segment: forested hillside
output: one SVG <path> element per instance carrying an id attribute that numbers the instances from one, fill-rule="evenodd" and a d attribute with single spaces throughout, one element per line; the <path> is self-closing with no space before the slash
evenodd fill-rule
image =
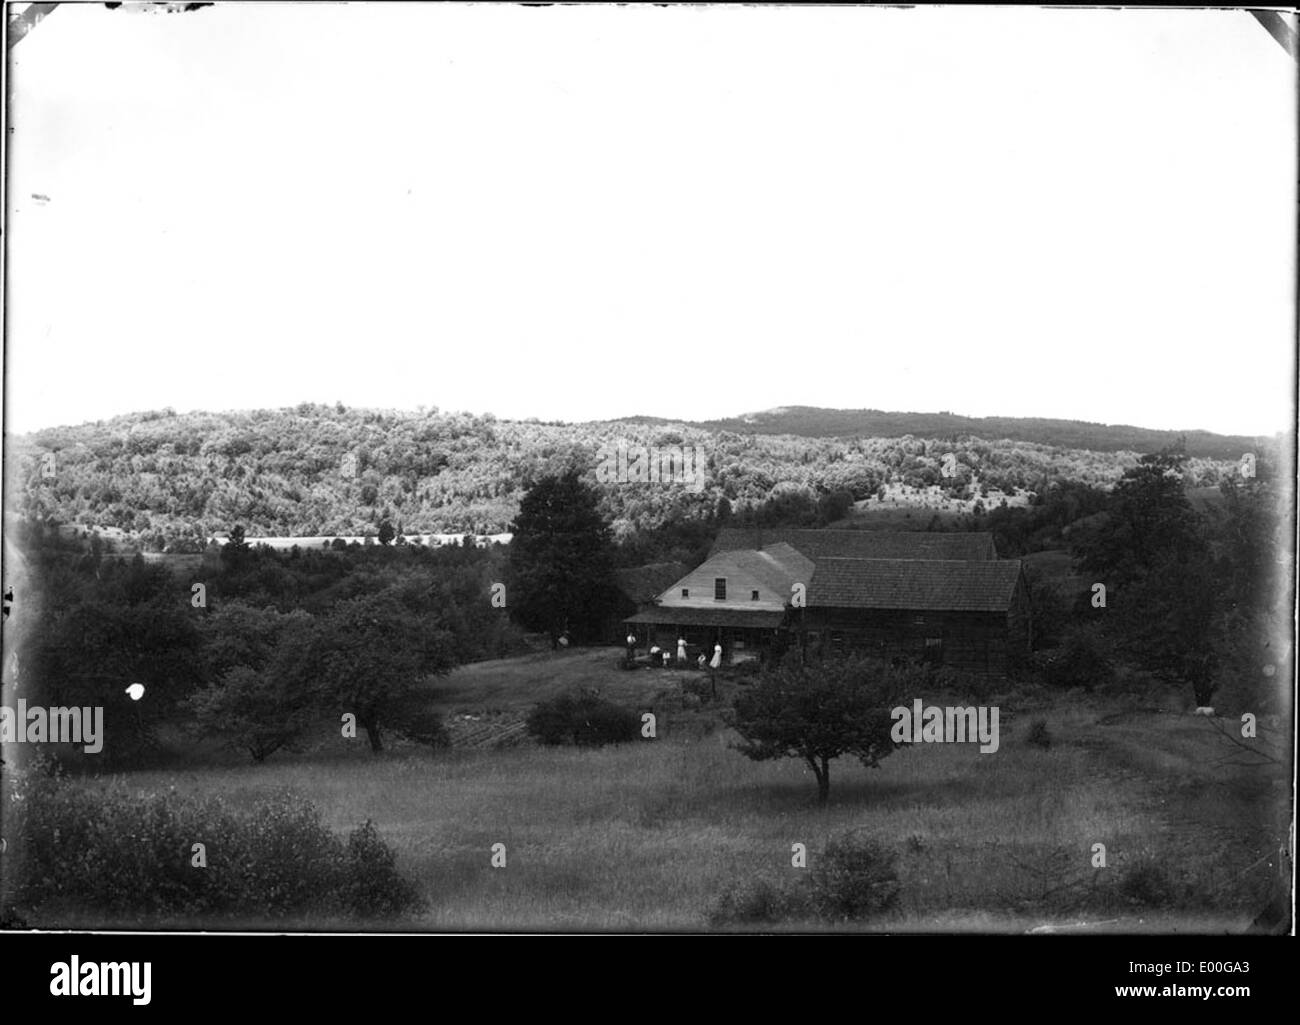
<path id="1" fill-rule="evenodd" d="M 600 485 L 605 514 L 617 539 L 670 522 L 701 519 L 715 513 L 722 498 L 737 515 L 773 499 L 838 497 L 841 502 L 883 496 L 889 484 L 910 488 L 938 487 L 955 498 L 981 497 L 990 509 L 1003 497 L 1040 489 L 1048 479 L 1066 479 L 1109 488 L 1137 459 L 1135 452 L 1099 452 L 966 434 L 924 439 L 913 435 L 808 437 L 639 420 L 574 424 L 498 420 L 490 414 L 390 411 L 303 404 L 290 409 L 178 414 L 170 410 L 152 411 L 10 439 L 7 457 L 12 508 L 30 517 L 86 527 L 116 527 L 136 535 L 147 549 L 187 539 L 200 540 L 239 523 L 250 537 L 374 534 L 386 519 L 400 532 L 500 532 L 508 530 L 527 482 L 574 466 L 594 484 L 601 464 L 615 445 L 684 448 L 689 459 L 699 452 L 703 469 L 702 486 L 607 482 Z M 1225 439 L 1221 460 L 1200 456 L 1186 461 L 1188 484 L 1212 486 L 1233 470 L 1242 453 Z"/>
<path id="2" fill-rule="evenodd" d="M 1044 418 L 970 417 L 945 412 L 927 413 L 832 409 L 798 406 L 781 408 L 700 424 L 708 429 L 818 437 L 875 436 L 896 437 L 906 434 L 926 438 L 942 438 L 959 434 L 1031 442 L 1065 448 L 1109 452 L 1154 453 L 1183 441 L 1188 456 L 1231 460 L 1260 445 L 1261 439 L 1242 436 L 1225 436 L 1199 430 L 1177 431 Z"/>

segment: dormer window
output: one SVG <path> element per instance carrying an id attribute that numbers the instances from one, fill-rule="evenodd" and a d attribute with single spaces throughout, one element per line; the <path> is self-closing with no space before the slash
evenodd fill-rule
<path id="1" fill-rule="evenodd" d="M 715 600 L 726 600 L 726 578 L 715 578 Z"/>

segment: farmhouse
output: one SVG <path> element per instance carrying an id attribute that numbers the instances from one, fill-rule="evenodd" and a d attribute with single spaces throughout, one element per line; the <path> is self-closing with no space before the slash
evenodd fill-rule
<path id="1" fill-rule="evenodd" d="M 822 530 L 722 530 L 705 563 L 675 581 L 626 622 L 644 644 L 670 648 L 683 636 L 694 650 L 721 644 L 729 662 L 780 652 L 795 644 L 807 653 L 857 652 L 889 659 L 916 658 L 986 677 L 1002 677 L 1015 653 L 1028 651 L 1032 638 L 1032 616 L 1020 561 L 998 559 L 991 534 Z"/>
<path id="2" fill-rule="evenodd" d="M 797 585 L 805 587 L 813 572 L 813 562 L 786 543 L 778 543 L 761 550 L 741 549 L 714 554 L 696 569 L 679 578 L 657 596 L 652 606 L 626 620 L 641 635 L 644 630 L 647 644 L 674 649 L 678 638 L 684 638 L 693 654 L 698 648 L 709 652 L 715 644 L 722 643 L 725 657 L 738 661 L 778 644 Z"/>

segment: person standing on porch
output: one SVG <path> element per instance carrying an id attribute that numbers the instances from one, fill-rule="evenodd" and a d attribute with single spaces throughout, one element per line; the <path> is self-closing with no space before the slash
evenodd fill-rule
<path id="1" fill-rule="evenodd" d="M 687 641 L 680 636 L 677 641 L 677 663 L 682 664 L 687 663 Z"/>

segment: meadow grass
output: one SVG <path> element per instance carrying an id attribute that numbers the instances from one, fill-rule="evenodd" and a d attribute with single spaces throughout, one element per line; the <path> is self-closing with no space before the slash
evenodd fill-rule
<path id="1" fill-rule="evenodd" d="M 1276 815 L 1255 770 L 1226 770 L 1207 757 L 1222 741 L 1186 716 L 1120 715 L 1101 699 L 1041 700 L 1016 708 L 1005 703 L 1000 751 L 982 755 L 974 744 L 917 744 L 897 751 L 872 770 L 846 757 L 833 762 L 830 804 L 819 808 L 811 770 L 795 759 L 754 763 L 730 748 L 734 733 L 722 727 L 706 735 L 665 708 L 659 738 L 596 750 L 539 747 L 435 752 L 400 746 L 376 758 L 355 742 L 337 741 L 308 754 L 266 762 L 138 772 L 87 784 L 222 793 L 241 799 L 286 786 L 317 806 L 326 822 L 342 834 L 370 818 L 397 852 L 399 868 L 418 882 L 429 904 L 426 913 L 389 927 L 426 931 L 496 930 L 702 930 L 709 909 L 726 887 L 761 875 L 797 888 L 808 870 L 792 867 L 792 843 L 806 844 L 810 868 L 831 835 L 860 829 L 897 849 L 901 901 L 897 915 L 862 927 L 887 931 L 1014 931 L 1080 916 L 1098 918 L 1114 906 L 1115 882 L 1127 867 L 1150 861 L 1193 883 L 1206 900 L 1197 911 L 1215 929 L 1244 929 L 1259 898 L 1256 886 L 1228 885 L 1272 833 Z M 510 681 L 535 678 L 542 658 L 472 668 L 465 675 L 493 683 L 480 694 L 486 703 L 518 700 Z M 607 671 L 602 678 L 613 687 L 655 686 L 671 674 Z M 1045 718 L 1054 741 L 1047 750 L 1026 742 L 1031 715 Z M 441 691 L 442 702 L 463 708 L 468 690 L 463 683 Z M 1172 928 L 1186 927 L 1188 909 L 1163 910 Z M 577 666 L 598 664 L 593 653 L 570 653 L 563 661 Z M 1106 844 L 1107 868 L 1091 866 L 1094 843 Z M 505 844 L 506 867 L 491 867 L 493 844 Z M 821 922 L 791 921 L 785 928 L 829 928 Z M 1120 908 L 1117 929 L 1137 915 Z M 328 928 L 338 923 L 304 922 L 297 927 Z"/>

